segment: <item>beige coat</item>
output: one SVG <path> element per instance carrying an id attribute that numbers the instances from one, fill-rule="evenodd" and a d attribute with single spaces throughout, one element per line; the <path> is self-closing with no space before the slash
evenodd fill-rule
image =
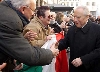
<path id="1" fill-rule="evenodd" d="M 30 23 L 25 27 L 23 32 L 24 34 L 30 29 L 37 33 L 37 37 L 35 37 L 35 40 L 31 41 L 30 41 L 33 46 L 41 47 L 46 41 L 46 36 L 50 34 L 50 28 L 48 26 L 48 29 L 45 29 L 45 27 L 42 22 L 38 17 L 34 17 L 36 18 L 32 19 Z"/>

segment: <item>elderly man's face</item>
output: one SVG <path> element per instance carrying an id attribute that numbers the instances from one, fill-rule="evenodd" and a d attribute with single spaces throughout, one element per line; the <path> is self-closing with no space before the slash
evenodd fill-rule
<path id="1" fill-rule="evenodd" d="M 28 20 L 30 21 L 30 19 L 34 16 L 34 12 L 36 8 L 36 4 L 34 0 L 32 0 L 32 1 L 29 5 L 25 6 L 24 5 L 21 9 L 21 11 Z"/>
<path id="2" fill-rule="evenodd" d="M 88 15 L 84 15 L 83 10 L 84 9 L 79 8 L 81 9 L 76 9 L 74 12 L 74 19 L 75 25 L 79 28 L 83 27 L 87 22 L 89 18 L 89 16 Z"/>

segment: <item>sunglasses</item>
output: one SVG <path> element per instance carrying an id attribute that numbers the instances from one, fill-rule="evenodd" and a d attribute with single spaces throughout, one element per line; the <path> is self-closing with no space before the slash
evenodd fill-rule
<path id="1" fill-rule="evenodd" d="M 53 16 L 54 15 L 50 15 L 47 17 L 51 19 Z"/>

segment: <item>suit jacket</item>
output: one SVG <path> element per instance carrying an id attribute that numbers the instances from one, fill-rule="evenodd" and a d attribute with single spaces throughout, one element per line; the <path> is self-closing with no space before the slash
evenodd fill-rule
<path id="1" fill-rule="evenodd" d="M 53 59 L 53 55 L 51 51 L 47 49 L 43 49 L 32 46 L 30 44 L 23 36 L 22 32 L 23 30 L 23 26 L 22 22 L 20 18 L 15 11 L 8 6 L 6 2 L 2 1 L 4 2 L 0 3 L 0 61 L 2 61 L 2 62 L 6 60 L 7 57 L 12 58 L 18 60 L 18 61 L 28 65 L 45 65 L 51 63 L 52 59 Z"/>
<path id="2" fill-rule="evenodd" d="M 70 59 L 69 64 L 70 70 L 69 68 L 70 72 L 98 72 L 100 71 L 99 66 L 100 68 L 100 25 L 90 22 L 92 21 L 87 21 L 89 22 L 85 25 L 86 26 L 80 29 L 78 29 L 75 25 L 70 28 L 67 34 L 64 39 L 60 41 L 59 45 L 59 49 L 61 50 L 65 48 L 70 47 Z M 71 61 L 75 59 L 75 58 L 79 58 L 80 57 L 81 59 L 83 64 L 82 65 L 78 67 L 74 67 L 71 63 Z"/>

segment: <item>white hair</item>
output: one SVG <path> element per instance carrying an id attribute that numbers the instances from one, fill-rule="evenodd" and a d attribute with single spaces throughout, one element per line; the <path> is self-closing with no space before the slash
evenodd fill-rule
<path id="1" fill-rule="evenodd" d="M 86 15 L 90 15 L 90 13 L 89 9 L 85 6 L 79 6 L 75 9 L 83 9 L 83 14 Z"/>
<path id="2" fill-rule="evenodd" d="M 5 0 L 7 1 L 11 1 L 11 3 L 15 8 L 19 9 L 21 6 L 25 6 L 30 4 L 31 2 L 31 0 Z"/>
<path id="3" fill-rule="evenodd" d="M 55 12 L 51 12 L 52 15 L 56 15 L 56 13 Z"/>

